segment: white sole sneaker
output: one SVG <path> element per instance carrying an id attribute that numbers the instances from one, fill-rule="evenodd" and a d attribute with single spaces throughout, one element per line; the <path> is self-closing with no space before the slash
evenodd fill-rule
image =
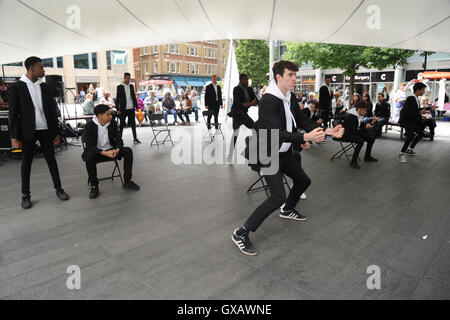
<path id="1" fill-rule="evenodd" d="M 251 256 L 255 256 L 259 253 L 256 252 L 252 253 L 244 251 L 243 252 L 242 241 L 239 241 L 235 240 L 234 235 L 232 235 L 231 238 L 233 242 L 234 242 L 241 252 L 247 255 Z"/>

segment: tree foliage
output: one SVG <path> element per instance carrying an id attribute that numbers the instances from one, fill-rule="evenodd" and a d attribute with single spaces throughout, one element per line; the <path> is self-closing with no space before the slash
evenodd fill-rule
<path id="1" fill-rule="evenodd" d="M 252 81 L 252 86 L 262 86 L 268 84 L 268 78 L 267 74 L 269 69 L 269 48 L 267 44 L 264 40 L 252 40 L 245 39 L 239 40 L 239 44 L 236 50 L 236 56 L 239 72 L 247 74 Z"/>

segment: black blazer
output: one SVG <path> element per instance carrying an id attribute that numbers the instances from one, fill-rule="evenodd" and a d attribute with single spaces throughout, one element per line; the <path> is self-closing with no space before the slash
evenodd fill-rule
<path id="1" fill-rule="evenodd" d="M 219 110 L 220 106 L 222 106 L 222 98 L 221 89 L 219 85 L 217 83 L 217 92 L 218 100 L 212 83 L 207 86 L 206 85 L 205 98 L 205 106 L 209 106 L 209 110 Z"/>
<path id="2" fill-rule="evenodd" d="M 229 114 L 231 117 L 247 113 L 249 108 L 243 106 L 243 103 L 245 103 L 245 93 L 243 89 L 239 86 L 236 86 L 233 90 L 233 103 L 231 111 Z M 256 97 L 255 93 L 251 87 L 248 87 L 247 90 L 250 101 L 247 102 L 250 102 L 257 98 Z"/>
<path id="3" fill-rule="evenodd" d="M 364 135 L 367 133 L 367 129 L 365 127 L 365 123 L 363 122 L 359 125 L 358 117 L 352 114 L 348 113 L 347 113 L 344 119 L 343 126 L 345 130 L 344 135 L 342 139 L 345 140 L 346 137 L 351 136 L 359 136 Z"/>
<path id="4" fill-rule="evenodd" d="M 400 112 L 400 115 L 399 124 L 404 127 L 405 126 L 415 126 L 419 124 L 420 124 L 422 118 L 421 116 L 419 107 L 416 100 L 415 96 L 408 96 L 403 107 Z"/>
<path id="5" fill-rule="evenodd" d="M 332 97 L 328 88 L 325 84 L 324 86 L 321 87 L 319 91 L 319 107 L 320 109 L 327 110 L 331 109 Z"/>
<path id="6" fill-rule="evenodd" d="M 86 158 L 86 152 L 94 152 L 99 154 L 103 151 L 97 148 L 98 136 L 98 125 L 91 120 L 86 124 L 85 129 L 83 133 L 82 140 L 86 145 L 86 147 L 82 155 L 83 160 L 87 159 Z M 115 149 L 124 147 L 123 141 L 119 132 L 117 123 L 115 120 L 111 120 L 111 122 L 108 128 L 108 134 L 110 145 Z"/>
<path id="7" fill-rule="evenodd" d="M 9 116 L 10 136 L 21 141 L 33 139 L 35 134 L 35 110 L 33 102 L 26 83 L 21 81 L 12 84 L 9 99 Z M 58 134 L 58 119 L 57 115 L 58 109 L 55 99 L 52 97 L 50 88 L 45 82 L 40 85 L 41 89 L 43 109 L 48 128 L 49 134 L 53 140 Z"/>
<path id="8" fill-rule="evenodd" d="M 286 129 L 286 116 L 283 101 L 276 97 L 266 92 L 263 96 L 260 102 L 259 109 L 259 118 L 254 127 L 257 134 L 258 144 L 259 146 L 259 133 L 261 129 L 267 129 L 267 155 L 271 155 L 271 139 L 270 130 L 274 129 L 279 131 L 279 145 L 277 153 L 283 142 L 292 143 L 293 149 L 300 149 L 301 144 L 305 143 L 303 137 L 305 135 L 298 130 L 303 129 L 308 132 L 320 126 L 320 125 L 308 119 L 304 112 L 302 112 L 298 106 L 298 101 L 294 93 L 291 94 L 291 101 L 290 106 L 292 114 L 294 117 L 297 125 L 296 129 L 293 125 L 293 132 L 288 132 Z M 249 149 L 248 138 L 247 141 L 247 147 L 245 153 L 248 160 L 249 158 Z M 258 151 L 258 163 L 259 161 L 259 149 Z"/>
<path id="9" fill-rule="evenodd" d="M 124 86 L 123 84 L 117 86 L 116 102 L 116 106 L 118 106 L 119 110 L 119 111 L 124 112 L 126 109 L 126 95 L 125 91 Z M 134 89 L 134 86 L 130 84 L 130 93 L 133 104 L 133 110 L 137 108 L 138 105 Z"/>

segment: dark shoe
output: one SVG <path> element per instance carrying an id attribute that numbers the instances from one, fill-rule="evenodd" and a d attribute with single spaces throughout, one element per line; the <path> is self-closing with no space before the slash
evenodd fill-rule
<path id="1" fill-rule="evenodd" d="M 99 195 L 99 190 L 98 186 L 92 186 L 89 196 L 90 199 L 94 199 L 98 197 Z"/>
<path id="2" fill-rule="evenodd" d="M 360 169 L 360 167 L 357 162 L 353 162 L 353 160 L 350 164 L 350 167 L 357 169 Z"/>
<path id="3" fill-rule="evenodd" d="M 430 141 L 431 143 L 434 139 L 434 136 L 430 136 Z"/>
<path id="4" fill-rule="evenodd" d="M 306 221 L 307 219 L 308 218 L 304 216 L 299 213 L 296 209 L 286 210 L 284 210 L 283 207 L 280 211 L 280 212 L 279 216 L 284 219 L 290 219 L 300 221 Z"/>
<path id="5" fill-rule="evenodd" d="M 365 157 L 364 160 L 366 162 L 376 162 L 379 160 L 375 158 L 374 158 L 370 156 L 371 157 Z"/>
<path id="6" fill-rule="evenodd" d="M 406 153 L 406 155 L 411 156 L 418 156 L 421 154 L 414 152 L 414 150 L 410 149 L 408 149 Z"/>
<path id="7" fill-rule="evenodd" d="M 133 143 L 134 141 L 134 144 L 141 144 L 141 141 L 137 139 L 134 139 Z"/>
<path id="8" fill-rule="evenodd" d="M 125 182 L 123 185 L 124 188 L 129 189 L 135 191 L 136 191 L 140 190 L 140 188 L 137 184 L 132 181 L 127 181 L 129 182 Z"/>
<path id="9" fill-rule="evenodd" d="M 61 188 L 56 191 L 56 195 L 59 196 L 57 197 L 63 201 L 65 201 L 69 199 L 69 197 L 62 188 Z"/>
<path id="10" fill-rule="evenodd" d="M 231 237 L 232 241 L 236 244 L 240 251 L 247 255 L 251 255 L 252 256 L 257 255 L 257 251 L 254 248 L 249 238 L 248 233 L 247 235 L 239 236 L 236 234 L 237 228 L 233 233 Z"/>
<path id="11" fill-rule="evenodd" d="M 31 198 L 29 194 L 28 195 L 24 195 L 22 196 L 22 200 L 21 205 L 23 209 L 30 209 L 32 207 Z"/>

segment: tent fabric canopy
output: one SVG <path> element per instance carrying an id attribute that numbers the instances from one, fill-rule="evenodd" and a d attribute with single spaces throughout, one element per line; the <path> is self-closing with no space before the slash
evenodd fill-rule
<path id="1" fill-rule="evenodd" d="M 330 0 L 316 1 L 294 0 L 127 0 L 0 0 L 0 26 L 3 31 L 0 40 L 0 64 L 22 61 L 33 54 L 43 58 L 84 53 L 171 43 L 220 39 L 246 39 L 287 40 L 376 46 L 445 52 L 450 52 L 449 32 L 450 28 L 450 0 L 438 0 L 425 2 L 418 0 L 352 0 L 340 1 Z M 431 14 L 425 14 L 424 8 L 430 7 Z"/>
<path id="2" fill-rule="evenodd" d="M 204 82 L 200 81 L 187 81 L 188 85 L 192 86 L 193 87 L 202 87 L 206 84 Z"/>

